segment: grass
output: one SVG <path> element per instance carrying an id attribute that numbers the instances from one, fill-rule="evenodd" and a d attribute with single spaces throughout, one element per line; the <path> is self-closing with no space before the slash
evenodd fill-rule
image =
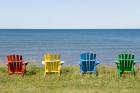
<path id="1" fill-rule="evenodd" d="M 0 69 L 0 93 L 139 93 L 140 91 L 140 81 L 139 68 L 136 69 L 136 78 L 134 79 L 130 78 L 129 75 L 125 74 L 122 78 L 118 78 L 118 75 L 116 69 L 112 67 L 98 66 L 98 72 L 99 74 L 97 78 L 94 74 L 90 75 L 87 75 L 81 76 L 79 72 L 79 67 L 77 66 L 73 66 L 63 67 L 61 77 L 60 77 L 56 74 L 46 75 L 48 76 L 44 77 L 44 69 L 36 66 L 37 65 L 31 64 L 30 63 L 27 67 L 27 72 L 25 76 L 23 77 L 22 77 L 18 75 L 9 75 L 8 76 L 6 67 L 1 66 Z"/>

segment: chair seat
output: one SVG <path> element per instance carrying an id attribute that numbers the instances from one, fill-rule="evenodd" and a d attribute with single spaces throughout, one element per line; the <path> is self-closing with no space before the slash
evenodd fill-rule
<path id="1" fill-rule="evenodd" d="M 44 71 L 47 72 L 61 72 L 57 70 L 58 71 Z"/>
<path id="2" fill-rule="evenodd" d="M 23 72 L 9 72 L 9 76 L 11 74 L 23 74 Z"/>
<path id="3" fill-rule="evenodd" d="M 96 73 L 96 71 L 80 71 L 83 73 Z"/>
<path id="4" fill-rule="evenodd" d="M 134 71 L 128 70 L 120 70 L 120 72 L 132 72 Z"/>

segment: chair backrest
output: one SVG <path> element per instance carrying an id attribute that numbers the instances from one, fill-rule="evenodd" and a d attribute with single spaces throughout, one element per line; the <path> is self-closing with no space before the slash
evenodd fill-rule
<path id="1" fill-rule="evenodd" d="M 120 64 L 120 69 L 123 71 L 130 71 L 131 69 L 134 65 L 134 59 L 135 61 L 134 55 L 130 54 L 119 54 L 118 56 L 118 60 Z"/>
<path id="2" fill-rule="evenodd" d="M 46 62 L 50 62 L 51 61 L 52 62 L 54 60 L 59 60 L 60 62 L 60 54 L 45 54 L 43 60 Z"/>
<path id="3" fill-rule="evenodd" d="M 9 66 L 10 71 L 15 72 L 21 72 L 22 70 L 22 64 L 23 60 L 21 55 L 8 55 L 7 58 L 8 64 L 8 68 Z"/>
<path id="4" fill-rule="evenodd" d="M 80 63 L 82 66 L 82 70 L 85 71 L 91 71 L 95 70 L 96 66 L 96 54 L 90 53 L 83 53 L 79 56 L 81 56 L 81 61 L 80 62 L 82 63 Z"/>
<path id="5" fill-rule="evenodd" d="M 50 71 L 58 71 L 60 67 L 60 54 L 45 54 L 44 56 L 45 66 L 45 70 Z"/>

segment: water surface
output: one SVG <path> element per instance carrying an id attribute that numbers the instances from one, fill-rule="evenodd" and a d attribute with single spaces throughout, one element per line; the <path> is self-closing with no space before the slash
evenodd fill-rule
<path id="1" fill-rule="evenodd" d="M 6 59 L 6 55 L 11 54 L 22 54 L 26 60 L 33 60 L 40 65 L 41 65 L 41 63 L 42 57 L 44 53 L 60 53 L 61 55 L 61 59 L 65 61 L 65 65 L 77 65 L 79 62 L 79 57 L 80 53 L 85 52 L 93 52 L 97 54 L 97 59 L 103 64 L 115 65 L 114 64 L 113 62 L 115 58 L 119 53 L 130 53 L 135 54 L 137 59 L 140 60 L 140 30 L 138 29 L 87 29 L 69 29 L 71 30 L 65 29 L 52 29 L 54 30 L 46 29 L 0 29 L 0 61 L 5 64 Z"/>

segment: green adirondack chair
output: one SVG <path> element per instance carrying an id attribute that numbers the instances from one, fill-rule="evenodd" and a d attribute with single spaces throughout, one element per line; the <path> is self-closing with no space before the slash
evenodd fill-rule
<path id="1" fill-rule="evenodd" d="M 117 63 L 117 68 L 119 76 L 120 78 L 124 72 L 130 73 L 131 75 L 135 76 L 135 70 L 134 66 L 137 62 L 137 59 L 136 61 L 134 55 L 130 54 L 119 54 L 117 58 L 117 60 L 115 60 L 116 65 Z"/>

